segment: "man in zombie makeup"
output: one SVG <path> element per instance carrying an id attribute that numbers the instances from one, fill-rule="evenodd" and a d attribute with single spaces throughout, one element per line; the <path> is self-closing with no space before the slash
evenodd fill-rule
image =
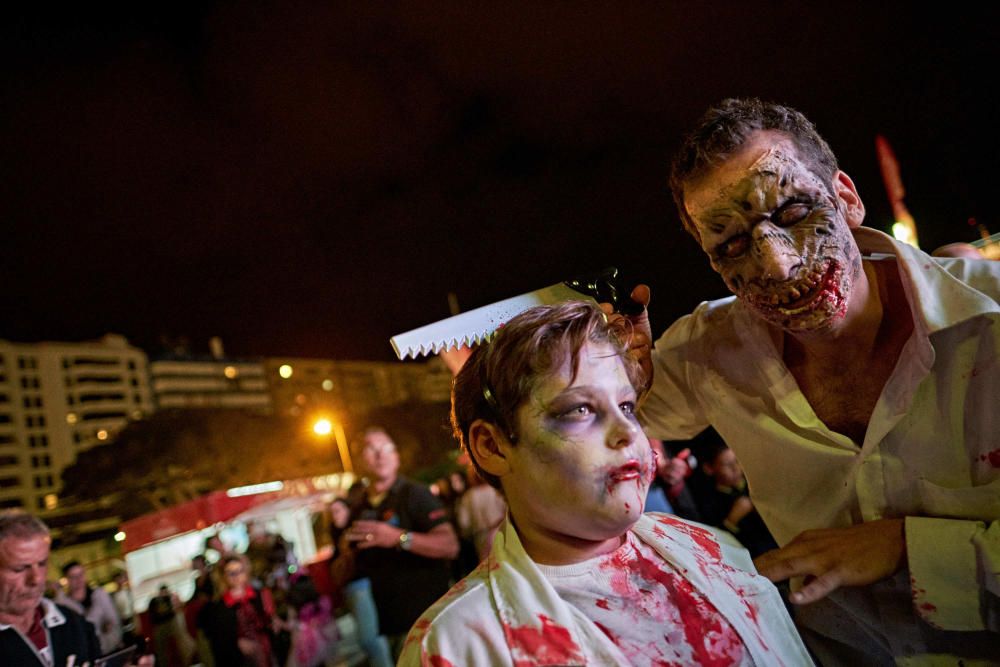
<path id="1" fill-rule="evenodd" d="M 1000 639 L 1000 455 L 997 445 L 1000 370 L 995 357 L 1000 345 L 1000 263 L 959 259 L 936 260 L 862 224 L 865 210 L 857 190 L 813 125 L 796 110 L 755 100 L 728 100 L 709 110 L 684 143 L 673 165 L 671 184 L 682 221 L 735 296 L 704 304 L 669 328 L 650 355 L 653 383 L 640 415 L 651 438 L 686 439 L 713 425 L 735 452 L 748 478 L 753 502 L 781 547 L 757 559 L 758 570 L 774 581 L 792 579 L 797 621 L 823 664 L 917 662 L 938 655 L 996 658 Z M 648 302 L 644 287 L 633 298 Z"/>

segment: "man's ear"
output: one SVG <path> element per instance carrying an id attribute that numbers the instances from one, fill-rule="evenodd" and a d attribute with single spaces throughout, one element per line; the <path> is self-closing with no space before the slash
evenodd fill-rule
<path id="1" fill-rule="evenodd" d="M 481 468 L 488 473 L 500 478 L 509 472 L 510 468 L 504 452 L 505 446 L 509 446 L 509 441 L 497 425 L 478 418 L 470 425 L 469 432 L 468 445 L 473 455 Z"/>
<path id="2" fill-rule="evenodd" d="M 834 193 L 840 202 L 846 206 L 845 218 L 850 229 L 855 229 L 862 225 L 865 215 L 865 207 L 851 178 L 844 172 L 838 170 L 834 176 L 833 185 Z"/>

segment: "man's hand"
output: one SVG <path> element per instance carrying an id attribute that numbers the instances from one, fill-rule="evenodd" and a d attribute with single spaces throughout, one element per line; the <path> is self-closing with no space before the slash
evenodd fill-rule
<path id="1" fill-rule="evenodd" d="M 639 363 L 645 375 L 647 389 L 652 383 L 652 364 L 651 355 L 652 337 L 647 308 L 650 301 L 650 288 L 644 284 L 638 284 L 630 294 L 631 299 L 644 307 L 642 313 L 638 315 L 627 317 L 619 313 L 614 313 L 612 305 L 608 303 L 603 303 L 599 305 L 608 316 L 608 322 L 615 324 L 628 320 L 631 326 L 626 325 L 626 329 L 630 328 L 632 333 L 629 343 L 629 351 Z"/>
<path id="2" fill-rule="evenodd" d="M 820 599 L 839 587 L 867 585 L 890 576 L 899 570 L 905 557 L 904 519 L 884 519 L 848 527 L 805 531 L 784 547 L 761 555 L 754 562 L 760 574 L 775 582 L 798 576 L 805 576 L 805 585 L 789 597 L 794 604 L 807 604 Z"/>
<path id="3" fill-rule="evenodd" d="M 388 548 L 395 548 L 399 543 L 399 538 L 403 531 L 385 522 L 370 520 L 360 520 L 353 523 L 348 529 L 345 534 L 348 540 L 357 543 L 358 549 L 366 549 L 375 547 Z"/>
<path id="4" fill-rule="evenodd" d="M 752 502 L 748 496 L 740 496 L 734 503 L 725 521 L 734 526 L 738 526 L 739 522 L 754 510 Z M 776 553 L 775 550 L 769 553 Z"/>

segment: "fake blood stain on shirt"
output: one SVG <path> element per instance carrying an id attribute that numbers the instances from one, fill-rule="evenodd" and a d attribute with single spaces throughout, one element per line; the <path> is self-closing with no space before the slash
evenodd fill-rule
<path id="1" fill-rule="evenodd" d="M 980 461 L 989 461 L 990 465 L 996 468 L 1000 468 L 1000 449 L 996 449 L 986 454 L 984 454 L 979 457 Z"/>
<path id="2" fill-rule="evenodd" d="M 707 599 L 693 588 L 691 583 L 663 561 L 644 554 L 641 545 L 636 548 L 623 548 L 605 557 L 598 567 L 605 573 L 615 597 L 599 597 L 591 603 L 596 607 L 622 617 L 623 624 L 614 624 L 616 631 L 592 616 L 595 623 L 607 637 L 621 649 L 630 660 L 639 664 L 664 665 L 694 664 L 727 667 L 740 664 L 744 656 L 743 643 L 735 631 Z M 627 632 L 627 638 L 616 630 L 649 626 L 650 622 L 657 627 L 670 627 L 674 629 L 663 641 L 638 638 L 643 633 Z"/>
<path id="3" fill-rule="evenodd" d="M 542 613 L 538 615 L 542 628 L 529 626 L 513 627 L 504 624 L 504 631 L 515 657 L 515 667 L 531 665 L 543 665 L 580 664 L 585 662 L 582 652 L 572 639 L 567 629 L 555 623 Z"/>
<path id="4" fill-rule="evenodd" d="M 668 516 L 662 516 L 657 518 L 658 522 L 668 525 L 685 534 L 702 549 L 700 551 L 713 561 L 717 562 L 721 561 L 721 547 L 718 542 L 714 539 L 709 531 L 705 530 Z"/>

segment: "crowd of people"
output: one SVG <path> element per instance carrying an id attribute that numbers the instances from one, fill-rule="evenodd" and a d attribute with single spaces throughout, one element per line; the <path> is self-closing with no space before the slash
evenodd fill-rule
<path id="1" fill-rule="evenodd" d="M 333 615 L 351 613 L 369 665 L 724 665 L 989 664 L 1000 656 L 1000 457 L 995 438 L 1000 376 L 1000 265 L 979 259 L 929 256 L 862 225 L 865 207 L 853 183 L 811 123 L 794 109 L 753 99 L 730 99 L 710 109 L 685 139 L 672 167 L 671 185 L 682 222 L 734 296 L 703 304 L 670 327 L 655 344 L 647 314 L 626 316 L 585 301 L 533 308 L 513 318 L 454 369 L 451 425 L 473 472 L 424 485 L 401 475 L 397 445 L 383 428 L 368 427 L 351 444 L 364 476 L 330 507 L 333 599 L 288 567 L 291 550 L 279 537 L 255 530 L 246 554 L 234 554 L 215 541 L 213 556 L 194 559 L 195 596 L 184 605 L 165 588 L 150 606 L 157 664 L 253 665 L 324 665 L 336 644 Z M 81 664 L 122 644 L 129 621 L 115 611 L 129 606 L 89 584 L 79 563 L 65 565 L 66 588 L 53 602 L 43 598 L 49 535 L 43 524 L 22 512 L 0 514 L 0 656 L 46 665 Z M 647 306 L 650 290 L 639 285 L 631 298 Z M 717 436 L 677 447 L 711 428 Z"/>

